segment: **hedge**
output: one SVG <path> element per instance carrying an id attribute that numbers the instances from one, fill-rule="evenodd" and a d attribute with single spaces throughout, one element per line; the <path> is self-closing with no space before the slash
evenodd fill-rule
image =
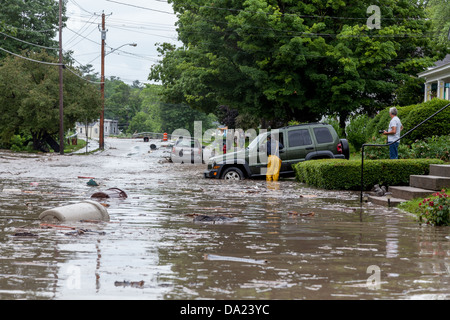
<path id="1" fill-rule="evenodd" d="M 335 159 L 331 160 L 327 159 L 301 162 L 293 166 L 298 181 L 318 188 L 330 190 L 361 190 L 361 160 L 343 160 Z M 445 162 L 437 159 L 407 159 L 405 160 L 364 160 L 364 190 L 371 190 L 375 184 L 387 186 L 394 186 L 409 185 L 410 175 L 428 175 L 430 164 L 441 164 Z"/>
<path id="2" fill-rule="evenodd" d="M 397 107 L 398 111 L 398 115 L 404 127 L 402 135 L 445 106 L 450 102 L 446 100 L 434 99 L 431 101 L 415 105 L 401 107 Z M 401 142 L 406 144 L 410 144 L 418 140 L 434 136 L 449 135 L 450 133 L 450 123 L 448 120 L 450 117 L 450 107 L 414 131 Z M 367 126 L 367 131 L 368 137 L 380 137 L 379 130 L 387 130 L 391 119 L 389 115 L 389 108 L 379 111 L 379 114 L 370 121 Z"/>

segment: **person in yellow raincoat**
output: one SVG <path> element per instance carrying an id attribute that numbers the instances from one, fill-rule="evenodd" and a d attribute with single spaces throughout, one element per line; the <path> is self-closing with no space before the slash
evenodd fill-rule
<path id="1" fill-rule="evenodd" d="M 268 163 L 266 177 L 266 181 L 278 181 L 280 173 L 282 161 L 278 152 L 284 148 L 282 144 L 277 140 L 275 136 L 269 135 L 267 138 L 267 149 Z"/>

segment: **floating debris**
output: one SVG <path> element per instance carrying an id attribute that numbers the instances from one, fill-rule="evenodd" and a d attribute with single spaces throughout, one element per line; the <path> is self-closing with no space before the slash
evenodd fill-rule
<path id="1" fill-rule="evenodd" d="M 244 258 L 228 256 L 213 255 L 209 254 L 205 254 L 204 257 L 205 260 L 214 261 L 228 261 L 245 263 L 256 264 L 266 264 L 269 262 L 266 260 L 252 259 L 248 258 Z"/>
<path id="2" fill-rule="evenodd" d="M 115 281 L 114 285 L 117 287 L 126 287 L 139 288 L 143 288 L 145 283 L 145 282 L 141 280 L 141 281 L 136 282 L 122 281 Z"/>
<path id="3" fill-rule="evenodd" d="M 126 193 L 122 190 L 118 188 L 111 188 L 103 192 L 99 192 L 95 193 L 90 197 L 92 198 L 122 198 L 124 199 L 128 197 Z"/>
<path id="4" fill-rule="evenodd" d="M 15 237 L 28 238 L 32 238 L 39 237 L 37 236 L 39 235 L 28 232 L 23 232 L 21 233 L 15 233 L 13 236 Z"/>
<path id="5" fill-rule="evenodd" d="M 91 179 L 87 182 L 88 187 L 89 186 L 99 186 L 99 185 L 95 180 Z"/>
<path id="6" fill-rule="evenodd" d="M 65 235 L 70 236 L 79 236 L 89 234 L 106 235 L 106 233 L 104 232 L 95 231 L 87 229 L 77 229 L 76 231 L 65 233 Z"/>
<path id="7" fill-rule="evenodd" d="M 211 222 L 215 223 L 218 222 L 235 222 L 236 220 L 235 218 L 231 216 L 221 215 L 215 215 L 211 216 L 207 215 L 197 215 L 193 214 L 194 218 L 193 221 L 196 222 Z"/>
<path id="8" fill-rule="evenodd" d="M 305 213 L 299 213 L 295 211 L 291 211 L 287 213 L 292 216 L 303 216 L 301 217 L 315 216 L 315 212 Z"/>

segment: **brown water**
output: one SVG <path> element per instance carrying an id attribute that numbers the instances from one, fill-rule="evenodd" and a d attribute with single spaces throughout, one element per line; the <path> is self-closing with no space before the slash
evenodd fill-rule
<path id="1" fill-rule="evenodd" d="M 149 144 L 138 140 L 122 140 L 108 139 L 109 150 L 92 156 L 25 155 L 0 152 L 0 299 L 11 299 L 287 299 L 448 299 L 450 295 L 450 228 L 421 227 L 413 217 L 396 209 L 389 209 L 369 204 L 360 206 L 357 193 L 314 190 L 291 180 L 270 184 L 260 180 L 234 183 L 202 179 L 203 165 L 180 165 L 162 161 L 163 149 L 149 154 Z M 112 221 L 106 223 L 67 223 L 63 225 L 103 232 L 78 235 L 67 235 L 71 230 L 56 228 L 44 229 L 37 219 L 40 213 L 50 208 L 79 202 L 90 198 L 93 192 L 117 186 L 129 195 L 126 200 L 112 199 L 105 201 Z M 232 220 L 224 222 L 193 222 L 193 214 L 233 216 Z M 95 178 L 101 187 L 89 187 L 80 176 Z M 15 237 L 15 233 L 31 232 L 35 237 Z"/>

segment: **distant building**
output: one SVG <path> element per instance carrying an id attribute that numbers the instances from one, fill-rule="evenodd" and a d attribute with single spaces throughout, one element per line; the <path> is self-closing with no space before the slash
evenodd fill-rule
<path id="1" fill-rule="evenodd" d="M 434 98 L 438 98 L 448 100 L 450 100 L 450 55 L 447 55 L 445 59 L 437 62 L 434 66 L 423 72 L 417 75 L 421 78 L 423 78 L 426 80 L 425 87 L 425 93 L 424 100 L 425 102 L 429 101 Z"/>
<path id="2" fill-rule="evenodd" d="M 87 131 L 89 139 L 99 139 L 100 135 L 100 120 L 96 121 L 96 122 L 88 124 L 87 129 L 85 123 L 76 123 L 76 132 L 79 138 L 85 138 Z M 104 133 L 105 137 L 112 135 L 118 135 L 119 133 L 118 124 L 118 120 L 112 120 L 104 119 L 104 129 L 105 127 Z"/>

